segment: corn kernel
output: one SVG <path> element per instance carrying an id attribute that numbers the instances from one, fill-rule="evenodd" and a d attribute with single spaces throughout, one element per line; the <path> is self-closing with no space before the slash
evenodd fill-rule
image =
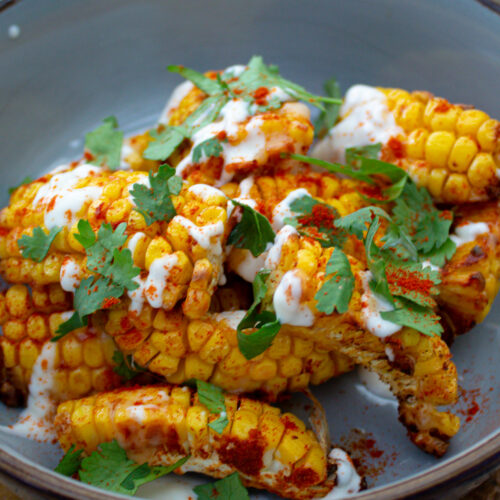
<path id="1" fill-rule="evenodd" d="M 455 136 L 452 132 L 444 131 L 438 131 L 430 134 L 427 140 L 425 148 L 425 159 L 434 167 L 446 167 L 448 158 L 455 141 Z"/>
<path id="2" fill-rule="evenodd" d="M 496 148 L 499 142 L 500 136 L 500 122 L 493 119 L 489 119 L 482 124 L 479 129 L 477 133 L 477 139 L 482 150 L 488 152 L 493 152 Z"/>
<path id="3" fill-rule="evenodd" d="M 450 170 L 458 172 L 465 172 L 474 158 L 478 150 L 477 146 L 474 140 L 468 137 L 463 136 L 458 138 L 453 146 L 448 162 Z"/>
<path id="4" fill-rule="evenodd" d="M 456 131 L 459 136 L 468 136 L 475 137 L 481 125 L 489 118 L 487 114 L 482 111 L 474 109 L 464 110 L 460 115 L 457 121 L 456 126 Z"/>

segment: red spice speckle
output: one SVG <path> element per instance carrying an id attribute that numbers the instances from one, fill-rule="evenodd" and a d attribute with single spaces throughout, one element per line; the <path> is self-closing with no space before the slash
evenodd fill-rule
<path id="1" fill-rule="evenodd" d="M 230 465 L 234 467 L 245 474 L 252 475 L 258 475 L 263 466 L 263 456 L 265 448 L 265 442 L 259 430 L 253 428 L 249 433 L 248 438 L 244 440 L 232 437 L 227 437 L 219 452 L 220 457 L 222 462 Z"/>

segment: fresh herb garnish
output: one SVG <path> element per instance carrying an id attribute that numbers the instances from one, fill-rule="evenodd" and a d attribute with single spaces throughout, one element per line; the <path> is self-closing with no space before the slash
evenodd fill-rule
<path id="1" fill-rule="evenodd" d="M 337 210 L 332 206 L 314 199 L 310 196 L 306 195 L 291 201 L 290 208 L 295 215 L 292 217 L 285 218 L 284 222 L 296 228 L 299 234 L 315 239 L 324 247 L 341 247 L 345 242 L 346 236 L 345 232 L 341 230 L 334 225 L 335 220 L 339 217 Z"/>
<path id="2" fill-rule="evenodd" d="M 219 157 L 223 150 L 222 141 L 216 137 L 212 137 L 200 143 L 193 148 L 192 155 L 192 159 L 194 163 L 199 163 L 202 157 L 208 158 L 213 157 Z"/>
<path id="3" fill-rule="evenodd" d="M 316 294 L 314 298 L 318 301 L 316 308 L 321 312 L 328 314 L 332 314 L 335 309 L 340 313 L 345 313 L 348 309 L 349 304 L 354 289 L 355 281 L 348 258 L 341 250 L 335 248 L 327 263 L 325 273 L 325 279 L 328 278 Z"/>
<path id="4" fill-rule="evenodd" d="M 242 209 L 242 213 L 241 220 L 235 226 L 229 235 L 227 242 L 229 245 L 233 245 L 237 248 L 244 248 L 250 250 L 253 256 L 256 257 L 263 253 L 266 249 L 268 244 L 274 242 L 275 234 L 268 219 L 264 216 L 249 206 L 232 199 L 231 202 Z"/>
<path id="5" fill-rule="evenodd" d="M 37 262 L 41 262 L 46 256 L 54 239 L 61 230 L 61 227 L 52 227 L 47 235 L 41 228 L 37 226 L 33 230 L 33 236 L 23 235 L 17 242 L 17 243 L 23 257 L 34 260 Z"/>
<path id="6" fill-rule="evenodd" d="M 198 500 L 249 500 L 249 495 L 247 490 L 242 483 L 238 473 L 235 472 L 220 480 L 210 483 L 196 486 L 193 489 L 197 496 Z"/>
<path id="7" fill-rule="evenodd" d="M 78 473 L 80 481 L 107 490 L 123 494 L 132 495 L 136 493 L 139 486 L 152 481 L 173 471 L 184 464 L 188 460 L 189 456 L 184 457 L 172 465 L 166 467 L 162 466 L 152 467 L 146 463 L 138 464 L 128 459 L 126 452 L 116 441 L 103 443 L 89 456 L 82 459 L 80 456 L 83 450 L 74 451 L 74 446 L 72 446 L 56 468 L 56 472 L 69 476 Z"/>
<path id="8" fill-rule="evenodd" d="M 179 194 L 182 188 L 182 179 L 175 175 L 175 170 L 167 165 L 161 165 L 156 174 L 149 172 L 149 179 L 150 187 L 137 183 L 133 185 L 130 193 L 137 207 L 137 211 L 143 215 L 147 224 L 150 225 L 157 221 L 164 221 L 169 222 L 176 214 L 175 208 L 172 201 L 171 196 Z"/>
<path id="9" fill-rule="evenodd" d="M 124 380 L 129 381 L 147 371 L 146 369 L 141 367 L 136 364 L 131 354 L 125 356 L 121 351 L 117 350 L 113 353 L 112 359 L 115 364 L 112 370 L 124 379 Z"/>
<path id="10" fill-rule="evenodd" d="M 75 237 L 85 249 L 87 256 L 87 268 L 96 274 L 81 281 L 74 294 L 74 306 L 75 312 L 71 318 L 60 325 L 52 341 L 57 341 L 68 333 L 87 324 L 87 316 L 100 309 L 106 309 L 116 304 L 126 289 L 132 291 L 139 286 L 133 279 L 140 274 L 140 269 L 134 266 L 132 255 L 129 249 L 119 249 L 125 242 L 127 238 L 125 234 L 126 224 L 120 223 L 114 231 L 110 224 L 103 224 L 100 228 L 96 237 L 88 221 L 80 220 L 78 224 L 78 233 L 75 233 Z"/>
<path id="11" fill-rule="evenodd" d="M 316 137 L 320 138 L 324 137 L 337 121 L 340 109 L 340 103 L 326 103 L 324 106 L 325 109 L 321 112 L 314 124 L 315 134 Z M 342 99 L 342 95 L 339 84 L 335 78 L 329 78 L 324 84 L 325 94 L 329 97 L 341 100 Z"/>
<path id="12" fill-rule="evenodd" d="M 253 289 L 254 301 L 237 327 L 237 335 L 239 350 L 249 361 L 263 352 L 269 347 L 282 326 L 272 311 L 264 311 L 258 312 L 259 307 L 267 292 L 267 280 L 270 274 L 270 270 L 264 269 L 257 273 L 256 277 L 253 283 Z M 242 331 L 249 328 L 256 328 L 257 330 L 248 334 Z"/>
<path id="13" fill-rule="evenodd" d="M 225 398 L 222 389 L 210 383 L 196 379 L 197 392 L 200 403 L 206 406 L 211 413 L 221 415 L 216 419 L 208 424 L 213 430 L 219 434 L 221 434 L 229 422 L 226 411 Z"/>
<path id="14" fill-rule="evenodd" d="M 101 166 L 106 166 L 112 170 L 117 169 L 120 165 L 122 142 L 123 144 L 123 132 L 119 130 L 117 121 L 114 115 L 103 119 L 103 124 L 93 131 L 86 134 L 85 139 L 85 149 L 93 156 L 89 163 Z"/>
<path id="15" fill-rule="evenodd" d="M 27 176 L 16 186 L 10 187 L 8 190 L 9 195 L 12 195 L 17 189 L 23 185 L 26 185 L 34 181 L 34 179 L 29 176 Z"/>

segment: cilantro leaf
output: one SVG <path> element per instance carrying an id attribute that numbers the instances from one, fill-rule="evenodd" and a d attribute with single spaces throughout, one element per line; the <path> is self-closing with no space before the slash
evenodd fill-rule
<path id="1" fill-rule="evenodd" d="M 297 216 L 285 218 L 284 222 L 296 228 L 301 235 L 307 236 L 316 240 L 324 247 L 341 247 L 345 243 L 346 237 L 345 232 L 341 230 L 334 225 L 335 220 L 339 215 L 336 209 L 332 206 L 306 195 L 292 201 L 290 208 Z"/>
<path id="2" fill-rule="evenodd" d="M 196 493 L 198 500 L 249 500 L 250 498 L 247 490 L 243 485 L 237 472 L 235 472 L 230 475 L 220 480 L 211 483 L 195 486 L 192 490 Z"/>
<path id="3" fill-rule="evenodd" d="M 198 144 L 192 151 L 192 161 L 195 163 L 199 163 L 202 157 L 208 158 L 213 157 L 219 157 L 223 150 L 221 142 L 217 137 L 212 137 Z"/>
<path id="4" fill-rule="evenodd" d="M 54 470 L 59 473 L 66 476 L 70 477 L 77 473 L 80 468 L 81 464 L 82 458 L 81 456 L 84 450 L 80 449 L 75 451 L 75 445 L 73 444 L 63 457 L 59 463 Z"/>
<path id="5" fill-rule="evenodd" d="M 407 260 L 418 261 L 418 252 L 410 237 L 404 228 L 392 222 L 390 222 L 385 234 L 380 240 L 384 243 L 381 250 L 386 250 L 393 249 L 395 256 L 402 260 Z"/>
<path id="6" fill-rule="evenodd" d="M 215 96 L 209 97 L 202 102 L 186 119 L 184 123 L 184 127 L 189 127 L 189 135 L 192 135 L 193 131 L 201 128 L 214 121 L 218 117 L 221 110 L 230 99 L 224 95 L 217 95 Z"/>
<path id="7" fill-rule="evenodd" d="M 103 119 L 103 124 L 93 131 L 86 134 L 85 139 L 85 147 L 90 154 L 94 157 L 89 163 L 101 166 L 106 166 L 111 169 L 117 169 L 120 165 L 121 151 L 123 140 L 123 132 L 117 130 L 118 124 L 115 117 L 111 116 Z"/>
<path id="8" fill-rule="evenodd" d="M 109 307 L 108 303 L 111 305 L 118 302 L 112 299 L 118 299 L 124 292 L 124 288 L 105 277 L 100 277 L 96 279 L 93 275 L 81 281 L 80 285 L 76 289 L 74 295 L 74 305 L 75 309 L 82 318 L 96 312 L 97 310 Z"/>
<path id="9" fill-rule="evenodd" d="M 61 231 L 62 227 L 53 227 L 47 235 L 41 228 L 37 226 L 33 230 L 33 236 L 24 235 L 19 239 L 17 243 L 23 257 L 26 258 L 35 260 L 36 262 L 40 262 L 45 258 L 56 235 Z"/>
<path id="10" fill-rule="evenodd" d="M 111 491 L 124 494 L 134 495 L 140 485 L 151 481 L 171 472 L 185 463 L 189 458 L 189 456 L 184 457 L 174 464 L 167 467 L 150 467 L 147 463 L 139 465 L 128 459 L 127 455 L 124 449 L 119 446 L 118 441 L 114 440 L 100 445 L 97 451 L 92 452 L 90 456 L 83 458 L 79 475 L 81 481 L 94 486 Z"/>
<path id="11" fill-rule="evenodd" d="M 256 257 L 263 253 L 266 250 L 268 243 L 274 243 L 275 235 L 270 223 L 266 217 L 247 205 L 239 202 L 235 200 L 231 200 L 232 203 L 242 208 L 242 216 L 240 222 L 234 227 L 229 235 L 227 243 L 233 245 L 237 248 L 244 248 L 250 250 L 253 256 Z"/>
<path id="12" fill-rule="evenodd" d="M 452 258 L 456 251 L 456 245 L 449 237 L 440 247 L 429 252 L 423 257 L 426 258 L 434 265 L 439 267 L 443 267 L 447 261 L 448 261 Z"/>
<path id="13" fill-rule="evenodd" d="M 82 317 L 75 311 L 70 318 L 61 324 L 56 331 L 56 335 L 51 339 L 52 342 L 56 342 L 69 333 L 79 328 L 86 326 L 88 323 L 87 317 Z"/>
<path id="14" fill-rule="evenodd" d="M 167 126 L 162 132 L 150 131 L 150 135 L 154 140 L 149 143 L 148 146 L 143 153 L 143 158 L 156 161 L 163 161 L 169 158 L 176 149 L 186 138 L 190 136 L 189 132 L 184 126 Z"/>
<path id="15" fill-rule="evenodd" d="M 435 335 L 440 336 L 443 330 L 441 325 L 439 316 L 430 308 L 423 307 L 403 299 L 396 299 L 396 309 L 392 311 L 382 311 L 380 314 L 383 319 L 397 324 L 415 329 L 426 335 L 431 336 Z"/>
<path id="16" fill-rule="evenodd" d="M 314 124 L 315 136 L 321 138 L 328 133 L 328 132 L 335 124 L 338 118 L 340 107 L 340 103 L 326 103 L 324 106 L 325 109 L 321 112 Z M 329 97 L 338 99 L 342 99 L 342 96 L 339 85 L 335 78 L 329 78 L 324 84 L 325 94 Z"/>
<path id="17" fill-rule="evenodd" d="M 110 277 L 114 283 L 130 291 L 137 289 L 140 285 L 133 279 L 139 275 L 141 271 L 139 267 L 134 267 L 134 263 L 131 251 L 127 249 L 120 250 L 115 248 L 113 252 L 113 261 L 106 270 L 106 275 Z"/>
<path id="18" fill-rule="evenodd" d="M 156 174 L 149 172 L 149 177 L 150 187 L 137 183 L 133 185 L 130 192 L 137 207 L 137 211 L 143 215 L 148 225 L 152 224 L 156 221 L 169 221 L 177 214 L 171 198 L 172 195 L 178 195 L 182 186 L 182 180 L 175 175 L 175 169 L 167 165 L 161 165 Z"/>
<path id="19" fill-rule="evenodd" d="M 222 389 L 210 383 L 200 380 L 196 380 L 197 391 L 199 400 L 202 404 L 206 406 L 209 411 L 214 414 L 220 414 L 219 418 L 213 421 L 208 424 L 214 431 L 220 434 L 229 423 L 226 412 L 225 398 Z"/>
<path id="20" fill-rule="evenodd" d="M 197 87 L 205 93 L 209 95 L 217 94 L 223 92 L 225 89 L 220 83 L 219 81 L 215 80 L 209 78 L 203 74 L 191 69 L 178 65 L 169 65 L 167 67 L 168 71 L 178 74 L 189 80 Z"/>
<path id="21" fill-rule="evenodd" d="M 96 236 L 89 222 L 86 220 L 80 219 L 77 225 L 78 232 L 74 234 L 76 240 L 86 249 L 90 248 L 96 241 Z"/>
<path id="22" fill-rule="evenodd" d="M 252 359 L 262 353 L 271 345 L 281 326 L 274 313 L 268 311 L 258 312 L 257 310 L 267 292 L 267 285 L 266 281 L 270 274 L 270 270 L 264 269 L 257 273 L 256 277 L 253 283 L 253 289 L 254 301 L 237 327 L 237 335 L 239 350 L 248 360 Z M 249 334 L 244 333 L 243 330 L 248 328 L 257 328 L 257 330 Z"/>
<path id="23" fill-rule="evenodd" d="M 381 143 L 376 143 L 363 146 L 358 146 L 346 148 L 345 152 L 346 164 L 359 168 L 360 166 L 359 161 L 356 159 L 359 157 L 365 157 L 371 159 L 378 159 L 378 156 L 381 150 Z"/>
<path id="24" fill-rule="evenodd" d="M 358 238 L 362 240 L 364 232 L 368 230 L 367 225 L 371 223 L 377 215 L 390 221 L 390 216 L 381 208 L 373 206 L 369 206 L 361 209 L 336 220 L 335 222 L 335 226 L 355 235 Z"/>
<path id="25" fill-rule="evenodd" d="M 113 371 L 127 381 L 131 380 L 142 373 L 147 371 L 147 370 L 137 365 L 134 361 L 132 355 L 124 355 L 120 350 L 115 350 L 112 359 L 115 364 Z"/>
<path id="26" fill-rule="evenodd" d="M 348 258 L 341 250 L 335 248 L 328 261 L 326 266 L 325 275 L 330 277 L 316 293 L 315 298 L 318 302 L 316 306 L 318 310 L 327 314 L 332 314 L 336 308 L 338 313 L 343 313 L 347 311 L 352 295 L 354 289 L 355 281 Z"/>
<path id="27" fill-rule="evenodd" d="M 30 183 L 34 181 L 34 179 L 29 176 L 27 176 L 16 186 L 10 187 L 8 190 L 9 195 L 12 195 L 17 189 L 23 185 L 29 184 Z"/>

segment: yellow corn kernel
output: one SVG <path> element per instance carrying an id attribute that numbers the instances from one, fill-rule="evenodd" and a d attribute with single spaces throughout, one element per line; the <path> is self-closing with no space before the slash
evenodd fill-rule
<path id="1" fill-rule="evenodd" d="M 181 358 L 187 353 L 187 347 L 183 331 L 173 330 L 175 331 L 166 331 L 154 330 L 148 341 L 159 351 L 176 358 Z"/>
<path id="2" fill-rule="evenodd" d="M 249 438 L 250 431 L 255 430 L 258 426 L 258 416 L 252 411 L 241 409 L 235 412 L 232 425 L 231 435 L 241 440 L 245 440 Z"/>
<path id="3" fill-rule="evenodd" d="M 180 359 L 163 353 L 159 353 L 149 364 L 149 368 L 152 372 L 157 373 L 164 376 L 168 376 L 173 374 L 177 371 Z"/>
<path id="4" fill-rule="evenodd" d="M 93 337 L 95 338 L 90 338 L 84 341 L 83 346 L 83 360 L 85 364 L 89 367 L 93 368 L 97 368 L 104 365 L 105 361 L 103 352 L 101 348 L 101 338 Z"/>
<path id="5" fill-rule="evenodd" d="M 145 267 L 148 272 L 152 264 L 155 260 L 172 253 L 172 248 L 168 242 L 162 236 L 158 236 L 153 239 L 149 245 L 145 254 Z"/>
<path id="6" fill-rule="evenodd" d="M 65 365 L 71 368 L 76 368 L 83 363 L 83 352 L 81 344 L 78 341 L 73 335 L 68 335 L 58 342 L 62 342 L 61 351 L 63 361 Z"/>
<path id="7" fill-rule="evenodd" d="M 6 338 L 15 341 L 19 341 L 26 336 L 26 326 L 24 322 L 19 320 L 12 320 L 6 322 L 3 326 L 3 333 Z"/>
<path id="8" fill-rule="evenodd" d="M 132 203 L 126 198 L 123 198 L 112 202 L 106 212 L 106 221 L 113 225 L 127 220 L 128 216 L 131 211 L 133 207 Z"/>
<path id="9" fill-rule="evenodd" d="M 279 363 L 279 371 L 282 376 L 288 378 L 298 375 L 302 372 L 303 366 L 302 359 L 295 356 L 290 356 L 280 360 Z"/>
<path id="10" fill-rule="evenodd" d="M 317 268 L 317 261 L 314 254 L 308 250 L 302 249 L 297 252 L 297 268 L 301 270 L 309 276 L 313 275 Z"/>
<path id="11" fill-rule="evenodd" d="M 263 381 L 267 380 L 276 376 L 278 370 L 276 361 L 269 359 L 264 359 L 259 362 L 252 364 L 249 370 L 249 374 L 252 379 L 258 381 Z"/>
<path id="12" fill-rule="evenodd" d="M 27 333 L 32 339 L 40 341 L 44 340 L 50 336 L 49 330 L 47 324 L 46 324 L 44 315 L 40 314 L 32 314 L 28 319 L 26 325 Z"/>
<path id="13" fill-rule="evenodd" d="M 311 340 L 302 339 L 298 337 L 293 337 L 293 354 L 300 358 L 304 358 L 308 355 L 313 351 L 314 345 Z"/>
<path id="14" fill-rule="evenodd" d="M 268 356 L 273 359 L 278 359 L 287 357 L 291 351 L 291 342 L 292 344 L 291 335 L 278 334 L 274 339 L 271 345 L 267 351 Z"/>
<path id="15" fill-rule="evenodd" d="M 493 119 L 489 119 L 482 124 L 479 128 L 477 134 L 477 139 L 482 150 L 486 152 L 493 152 L 496 148 L 498 144 L 500 137 L 500 122 Z"/>
<path id="16" fill-rule="evenodd" d="M 430 134 L 427 140 L 425 148 L 425 159 L 434 167 L 446 167 L 448 158 L 455 141 L 455 136 L 452 132 L 446 131 L 438 131 Z"/>
<path id="17" fill-rule="evenodd" d="M 195 352 L 199 351 L 207 341 L 213 333 L 214 329 L 213 325 L 206 321 L 197 320 L 193 320 L 189 322 L 187 330 L 187 336 L 189 345 L 191 350 Z"/>
<path id="18" fill-rule="evenodd" d="M 423 115 L 425 106 L 419 102 L 409 102 L 401 101 L 396 105 L 395 112 L 396 120 L 399 126 L 400 126 L 408 133 L 418 128 L 423 126 Z"/>
<path id="19" fill-rule="evenodd" d="M 467 173 L 468 178 L 472 186 L 479 188 L 485 187 L 491 184 L 496 177 L 496 166 L 491 154 L 487 153 L 478 153 L 472 162 Z"/>
<path id="20" fill-rule="evenodd" d="M 430 126 L 433 131 L 455 131 L 455 126 L 461 110 L 458 106 L 453 106 L 443 112 L 434 112 L 431 118 L 430 122 Z"/>
<path id="21" fill-rule="evenodd" d="M 288 388 L 290 392 L 297 392 L 301 390 L 306 388 L 309 384 L 311 376 L 309 373 L 302 373 L 290 378 L 288 384 Z"/>
<path id="22" fill-rule="evenodd" d="M 246 373 L 247 365 L 247 361 L 245 357 L 241 353 L 238 347 L 233 347 L 229 353 L 226 358 L 221 361 L 218 366 L 224 373 L 229 375 L 233 377 L 242 377 Z"/>
<path id="23" fill-rule="evenodd" d="M 409 158 L 420 159 L 425 159 L 425 147 L 429 134 L 427 130 L 423 128 L 419 128 L 412 131 L 408 136 L 406 144 L 406 151 Z"/>
<path id="24" fill-rule="evenodd" d="M 39 350 L 37 346 L 31 339 L 28 338 L 21 341 L 19 345 L 19 363 L 24 369 L 31 370 L 34 365 L 39 354 Z"/>
<path id="25" fill-rule="evenodd" d="M 433 169 L 429 175 L 428 183 L 427 187 L 433 197 L 439 198 L 442 192 L 444 183 L 448 175 L 448 171 L 445 169 Z"/>
<path id="26" fill-rule="evenodd" d="M 73 430 L 74 437 L 76 438 L 76 445 L 83 444 L 93 450 L 96 449 L 99 444 L 97 431 L 96 433 L 93 417 L 93 403 L 95 398 L 90 397 L 83 400 L 79 401 L 71 415 L 71 423 Z"/>
<path id="27" fill-rule="evenodd" d="M 89 393 L 92 389 L 92 380 L 91 373 L 90 369 L 86 366 L 79 366 L 78 368 L 69 371 L 68 376 L 68 390 L 72 397 L 80 397 L 84 395 Z"/>
<path id="28" fill-rule="evenodd" d="M 219 326 L 215 331 L 199 351 L 199 357 L 208 363 L 213 364 L 218 363 L 224 359 L 230 351 L 231 347 L 225 337 L 224 332 Z"/>
<path id="29" fill-rule="evenodd" d="M 25 315 L 29 314 L 30 307 L 29 300 L 29 292 L 27 287 L 22 285 L 12 285 L 7 291 L 5 295 L 6 306 L 11 316 L 18 318 L 24 317 Z"/>
<path id="30" fill-rule="evenodd" d="M 112 415 L 112 410 L 106 403 L 108 402 L 104 401 L 101 405 L 100 402 L 101 396 L 98 396 L 96 402 L 96 407 L 94 411 L 94 416 L 95 428 L 97 432 L 99 442 L 101 443 L 105 442 L 112 441 L 114 434 L 114 429 Z"/>
<path id="31" fill-rule="evenodd" d="M 194 354 L 188 354 L 185 359 L 185 374 L 187 379 L 195 378 L 202 380 L 208 380 L 213 372 L 214 366 L 204 361 L 198 356 Z"/>
<path id="32" fill-rule="evenodd" d="M 478 149 L 475 141 L 468 137 L 463 136 L 456 139 L 455 144 L 454 144 L 448 160 L 448 165 L 450 170 L 458 172 L 465 172 L 478 151 Z"/>
<path id="33" fill-rule="evenodd" d="M 188 432 L 188 440 L 190 447 L 193 451 L 195 453 L 208 447 L 209 438 L 208 425 L 208 411 L 205 407 L 198 405 L 193 405 L 188 410 L 186 416 L 186 420 Z"/>
<path id="34" fill-rule="evenodd" d="M 475 109 L 471 109 L 469 110 L 464 110 L 458 118 L 456 125 L 456 131 L 459 136 L 468 136 L 475 137 L 481 125 L 489 118 L 487 114 L 482 111 Z"/>
<path id="35" fill-rule="evenodd" d="M 443 187 L 442 196 L 443 200 L 457 203 L 461 203 L 465 202 L 469 199 L 470 191 L 470 185 L 465 175 L 457 173 L 451 173 L 447 179 Z"/>

